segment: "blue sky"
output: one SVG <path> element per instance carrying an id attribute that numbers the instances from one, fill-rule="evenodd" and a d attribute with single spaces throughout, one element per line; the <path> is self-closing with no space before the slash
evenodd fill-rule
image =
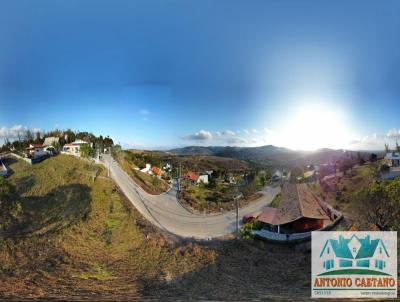
<path id="1" fill-rule="evenodd" d="M 48 130 L 56 127 L 90 131 L 111 136 L 126 147 L 161 148 L 189 145 L 229 145 L 252 146 L 272 144 L 299 149 L 313 149 L 321 147 L 364 149 L 382 148 L 384 141 L 394 144 L 399 135 L 398 109 L 400 97 L 400 1 L 195 1 L 53 1 L 0 1 L 0 139 L 14 135 L 16 130 L 26 128 Z"/>

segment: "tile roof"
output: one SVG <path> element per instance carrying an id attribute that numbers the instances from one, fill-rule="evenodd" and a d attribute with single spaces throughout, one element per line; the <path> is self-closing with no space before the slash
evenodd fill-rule
<path id="1" fill-rule="evenodd" d="M 161 176 L 162 174 L 162 170 L 159 168 L 155 166 L 154 165 L 151 169 L 152 172 L 157 175 Z"/>
<path id="2" fill-rule="evenodd" d="M 195 172 L 190 171 L 185 174 L 185 178 L 189 179 L 193 181 L 197 181 L 199 177 Z"/>
<path id="3" fill-rule="evenodd" d="M 288 223 L 296 220 L 303 217 L 318 219 L 329 219 L 329 217 L 320 205 L 317 197 L 315 196 L 307 185 L 308 184 L 285 184 L 282 190 L 280 204 L 277 210 L 272 224 L 276 225 L 280 225 Z"/>
<path id="4" fill-rule="evenodd" d="M 270 207 L 265 207 L 262 212 L 257 218 L 257 220 L 265 223 L 272 224 L 276 214 L 277 210 L 276 208 Z"/>

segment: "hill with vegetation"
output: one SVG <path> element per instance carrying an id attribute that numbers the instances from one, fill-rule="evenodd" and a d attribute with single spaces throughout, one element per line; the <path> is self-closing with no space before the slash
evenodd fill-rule
<path id="1" fill-rule="evenodd" d="M 181 155 L 208 155 L 232 158 L 243 160 L 255 165 L 267 167 L 279 167 L 286 168 L 296 166 L 302 166 L 310 164 L 319 165 L 339 159 L 344 156 L 351 156 L 356 157 L 358 153 L 367 158 L 371 152 L 362 152 L 338 150 L 325 148 L 314 151 L 298 151 L 271 145 L 265 145 L 267 146 L 253 147 L 241 147 L 219 146 L 211 146 L 207 147 L 199 146 L 191 146 L 169 150 L 172 154 Z"/>
<path id="2" fill-rule="evenodd" d="M 9 159 L 7 163 L 13 172 L 1 185 L 7 185 L 0 196 L 3 200 L 12 194 L 20 205 L 11 217 L 5 218 L 8 222 L 0 239 L 0 299 L 12 300 L 33 299 L 90 300 L 167 299 L 199 299 L 232 300 L 241 297 L 260 299 L 289 299 L 294 296 L 308 298 L 309 294 L 310 254 L 307 249 L 299 249 L 295 254 L 292 247 L 278 246 L 262 242 L 226 241 L 199 242 L 177 238 L 151 226 L 132 206 L 107 177 L 103 168 L 71 156 L 59 155 L 32 166 L 22 161 Z"/>

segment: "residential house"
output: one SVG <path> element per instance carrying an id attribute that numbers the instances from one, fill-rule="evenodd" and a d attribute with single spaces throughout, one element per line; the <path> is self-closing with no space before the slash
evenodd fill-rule
<path id="1" fill-rule="evenodd" d="M 67 154 L 68 154 L 80 157 L 80 150 L 83 145 L 91 145 L 87 142 L 82 140 L 77 140 L 69 144 L 65 144 L 63 147 L 63 149 L 62 153 Z"/>
<path id="2" fill-rule="evenodd" d="M 281 234 L 303 233 L 321 229 L 325 227 L 331 223 L 331 213 L 321 205 L 319 200 L 313 193 L 307 184 L 296 184 L 288 183 L 284 185 L 281 194 L 281 200 L 278 208 L 266 207 L 258 217 L 257 220 L 261 222 L 266 229 Z"/>
<path id="3" fill-rule="evenodd" d="M 161 177 L 163 173 L 162 169 L 158 168 L 160 167 L 153 166 L 151 169 L 152 174 L 158 177 L 158 178 L 162 178 Z"/>
<path id="4" fill-rule="evenodd" d="M 51 146 L 56 147 L 60 145 L 60 138 L 58 137 L 46 137 L 43 144 L 43 147 L 47 147 Z"/>
<path id="5" fill-rule="evenodd" d="M 363 238 L 353 235 L 349 239 L 345 239 L 343 235 L 340 235 L 338 240 L 334 239 L 327 240 L 321 252 L 320 256 L 325 270 L 331 270 L 337 268 L 362 268 L 367 269 L 372 268 L 383 270 L 386 266 L 389 255 L 385 246 L 381 239 L 377 239 L 371 240 L 370 234 Z"/>
<path id="6" fill-rule="evenodd" d="M 152 174 L 151 168 L 151 164 L 147 163 L 145 167 L 145 168 L 140 169 L 139 171 L 143 173 L 150 174 Z"/>
<path id="7" fill-rule="evenodd" d="M 205 173 L 203 175 L 203 173 L 199 175 L 197 182 L 200 183 L 208 184 L 209 182 L 209 175 Z"/>
<path id="8" fill-rule="evenodd" d="M 382 179 L 393 179 L 400 176 L 400 153 L 398 152 L 390 152 L 386 154 L 384 158 L 384 162 L 390 167 L 387 171 L 383 171 L 381 174 Z"/>
<path id="9" fill-rule="evenodd" d="M 25 150 L 27 157 L 34 159 L 40 158 L 46 155 L 46 153 L 44 150 L 43 145 L 39 144 L 29 144 L 29 147 L 25 149 Z"/>
<path id="10" fill-rule="evenodd" d="M 193 183 L 193 184 L 197 184 L 199 179 L 199 175 L 197 173 L 190 171 L 188 171 L 184 176 L 185 179 Z"/>
<path id="11" fill-rule="evenodd" d="M 44 150 L 47 154 L 52 155 L 53 155 L 61 150 L 59 150 L 60 146 L 60 138 L 58 137 L 46 137 L 44 142 L 43 144 Z"/>

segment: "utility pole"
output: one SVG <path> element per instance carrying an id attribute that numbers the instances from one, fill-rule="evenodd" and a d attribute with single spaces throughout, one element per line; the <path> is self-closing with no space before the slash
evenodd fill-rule
<path id="1" fill-rule="evenodd" d="M 180 162 L 179 169 L 178 184 L 178 192 L 182 191 L 181 190 L 181 164 Z"/>
<path id="2" fill-rule="evenodd" d="M 239 237 L 239 196 L 235 196 L 235 198 L 234 198 L 236 202 L 236 238 L 238 241 Z"/>

